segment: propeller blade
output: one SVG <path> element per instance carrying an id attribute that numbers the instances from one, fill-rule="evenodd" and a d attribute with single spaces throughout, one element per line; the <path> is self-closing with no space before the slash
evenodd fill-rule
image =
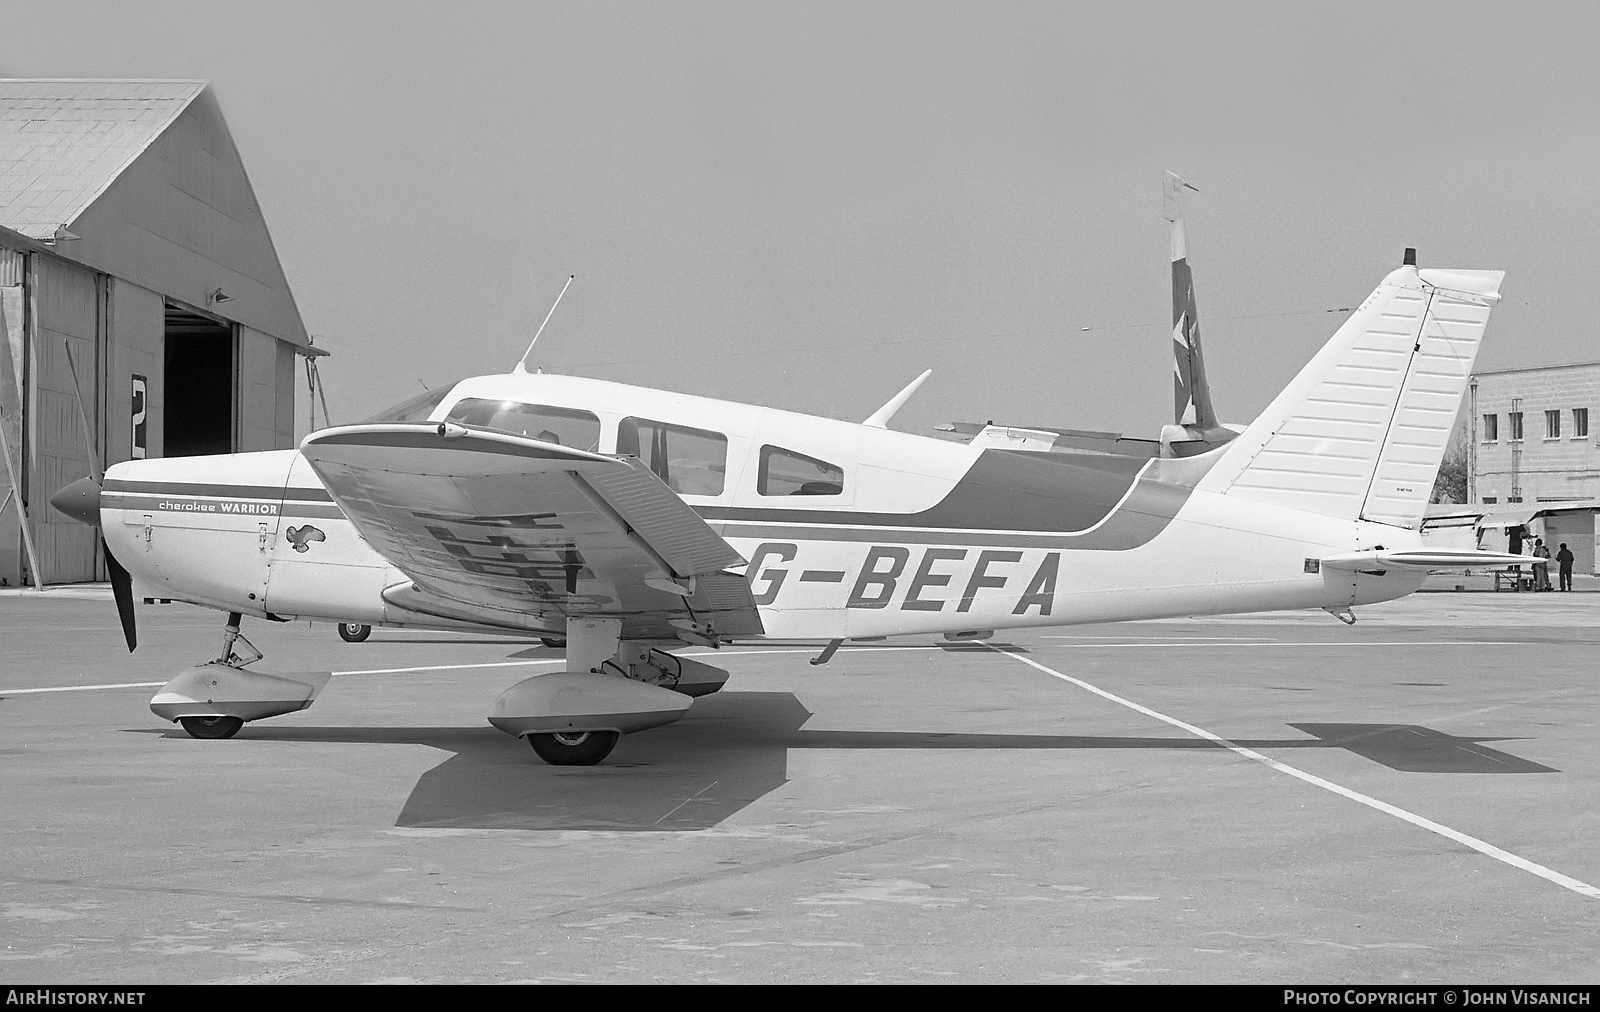
<path id="1" fill-rule="evenodd" d="M 113 555 L 103 538 L 102 547 L 122 627 L 130 653 L 136 649 L 137 639 L 131 577 L 128 572 Z"/>

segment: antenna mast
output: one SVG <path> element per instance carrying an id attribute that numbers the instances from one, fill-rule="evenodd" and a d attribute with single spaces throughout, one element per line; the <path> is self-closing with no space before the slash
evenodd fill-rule
<path id="1" fill-rule="evenodd" d="M 524 354 L 514 368 L 512 372 L 526 373 L 526 362 L 542 332 L 571 283 L 575 279 L 575 275 L 570 275 L 549 311 L 537 331 Z"/>

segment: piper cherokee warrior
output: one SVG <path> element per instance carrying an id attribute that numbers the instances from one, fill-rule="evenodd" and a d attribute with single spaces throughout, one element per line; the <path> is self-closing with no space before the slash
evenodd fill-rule
<path id="1" fill-rule="evenodd" d="M 99 529 L 128 645 L 134 648 L 133 594 L 179 600 L 228 613 L 221 658 L 179 674 L 152 699 L 151 710 L 201 738 L 230 738 L 244 723 L 309 707 L 330 674 L 270 674 L 246 667 L 262 657 L 239 632 L 242 617 L 509 631 L 565 642 L 565 670 L 522 679 L 494 700 L 487 719 L 553 764 L 596 764 L 627 734 L 674 722 L 728 679 L 726 671 L 672 651 L 766 638 L 826 642 L 817 664 L 847 640 L 909 634 L 974 635 L 1000 629 L 1288 609 L 1325 609 L 1351 622 L 1350 608 L 1413 593 L 1430 568 L 1509 565 L 1521 557 L 1423 547 L 1420 523 L 1503 273 L 1416 268 L 1412 251 L 1252 424 L 1206 453 L 1152 457 L 1001 448 L 894 432 L 885 426 L 911 387 L 862 424 L 591 379 L 527 372 L 469 378 L 367 422 L 312 432 L 298 449 L 122 462 L 57 494 L 56 508 Z"/>

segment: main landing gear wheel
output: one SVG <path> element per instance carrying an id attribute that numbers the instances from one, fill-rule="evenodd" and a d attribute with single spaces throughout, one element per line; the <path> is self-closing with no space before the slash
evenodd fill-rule
<path id="1" fill-rule="evenodd" d="M 364 642 L 370 635 L 372 626 L 358 623 L 339 623 L 338 628 L 338 634 L 346 642 L 355 643 Z"/>
<path id="2" fill-rule="evenodd" d="M 526 735 L 528 742 L 537 755 L 546 762 L 553 765 L 594 765 L 606 758 L 618 742 L 620 735 L 617 731 L 594 731 L 590 732 L 563 732 Z"/>
<path id="3" fill-rule="evenodd" d="M 553 649 L 565 649 L 567 642 L 564 638 L 552 637 L 540 637 L 540 641 L 545 647 Z"/>
<path id="4" fill-rule="evenodd" d="M 195 716 L 179 718 L 179 721 L 189 735 L 198 739 L 227 739 L 235 735 L 243 725 L 244 721 L 240 718 L 228 716 L 218 716 L 206 717 Z"/>

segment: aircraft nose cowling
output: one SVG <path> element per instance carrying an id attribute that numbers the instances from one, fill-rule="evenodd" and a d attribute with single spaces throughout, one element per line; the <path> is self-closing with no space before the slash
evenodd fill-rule
<path id="1" fill-rule="evenodd" d="M 100 527 L 100 514 L 101 486 L 89 477 L 84 477 L 60 489 L 50 500 L 52 507 L 73 520 L 96 528 Z"/>

